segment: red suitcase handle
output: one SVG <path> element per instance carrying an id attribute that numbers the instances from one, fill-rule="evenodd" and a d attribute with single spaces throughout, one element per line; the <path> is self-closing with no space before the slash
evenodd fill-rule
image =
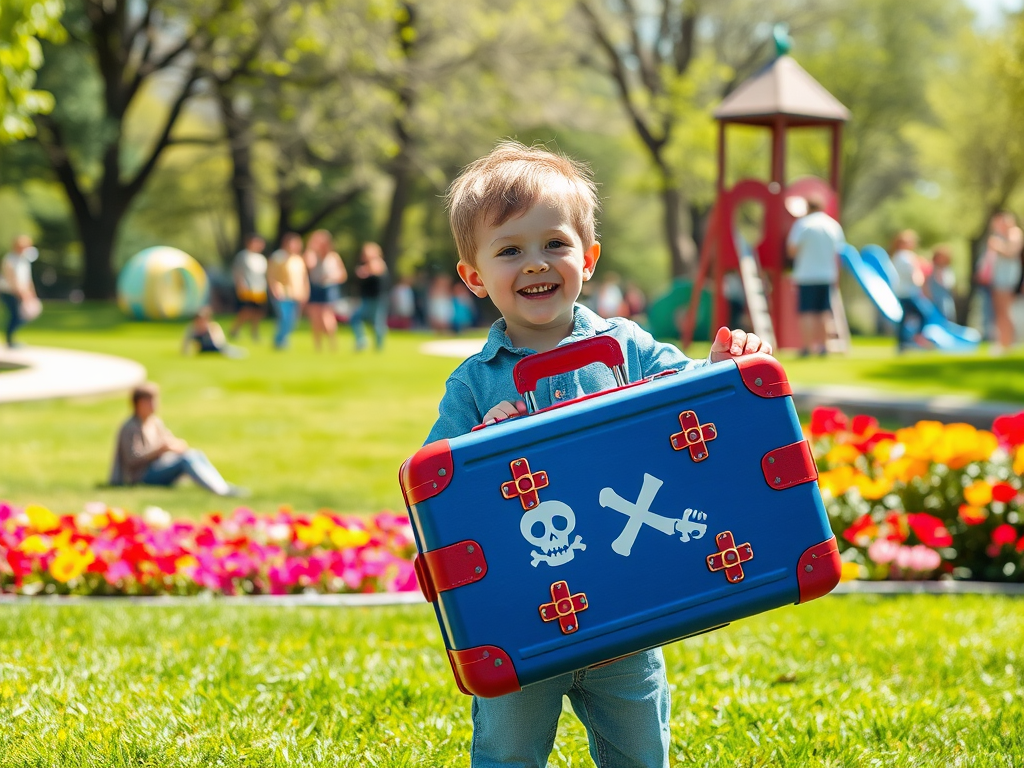
<path id="1" fill-rule="evenodd" d="M 518 393 L 522 394 L 530 412 L 535 412 L 537 408 L 534 392 L 540 379 L 579 369 L 594 363 L 603 363 L 613 370 L 618 387 L 627 385 L 623 354 L 619 342 L 611 336 L 596 336 L 523 358 L 514 366 L 513 375 Z"/>

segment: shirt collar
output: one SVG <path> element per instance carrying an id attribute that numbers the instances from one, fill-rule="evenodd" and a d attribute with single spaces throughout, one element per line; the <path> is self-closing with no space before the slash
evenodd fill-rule
<path id="1" fill-rule="evenodd" d="M 607 320 L 580 304 L 575 304 L 573 329 L 570 335 L 559 343 L 560 346 L 594 336 L 607 331 L 613 327 Z M 536 353 L 532 349 L 514 346 L 506 332 L 507 324 L 504 318 L 500 318 L 491 325 L 487 340 L 480 354 L 482 361 L 486 362 L 494 358 L 502 348 L 516 356 L 521 357 Z"/>

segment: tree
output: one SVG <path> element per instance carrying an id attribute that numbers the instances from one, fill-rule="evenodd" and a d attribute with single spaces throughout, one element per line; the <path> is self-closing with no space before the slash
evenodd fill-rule
<path id="1" fill-rule="evenodd" d="M 173 141 L 173 132 L 189 101 L 200 91 L 200 83 L 225 40 L 218 34 L 222 28 L 233 31 L 229 19 L 241 6 L 240 0 L 220 0 L 216 5 L 156 0 L 141 5 L 125 0 L 73 0 L 64 19 L 72 42 L 62 48 L 50 50 L 39 77 L 57 96 L 57 106 L 52 115 L 36 117 L 37 140 L 70 201 L 84 250 L 83 290 L 88 298 L 107 298 L 114 292 L 113 249 L 121 222 Z M 149 88 L 168 92 L 168 107 L 149 146 L 142 150 L 126 142 L 126 121 L 139 96 Z"/>
<path id="2" fill-rule="evenodd" d="M 28 137 L 34 134 L 33 115 L 48 113 L 54 108 L 53 95 L 35 88 L 36 72 L 43 63 L 43 54 L 40 38 L 59 44 L 65 37 L 60 22 L 64 9 L 63 0 L 0 0 L 0 144 Z"/>
<path id="3" fill-rule="evenodd" d="M 795 1 L 772 3 L 744 0 L 710 3 L 693 0 L 625 0 L 602 5 L 596 0 L 578 0 L 577 5 L 601 54 L 600 59 L 589 62 L 611 79 L 621 106 L 656 169 L 663 210 L 664 233 L 670 250 L 672 275 L 688 274 L 696 265 L 697 251 L 695 241 L 698 220 L 710 204 L 713 194 L 713 166 L 710 162 L 694 163 L 694 158 L 713 158 L 715 137 L 711 109 L 714 103 L 754 71 L 771 54 L 770 23 L 786 21 L 795 29 L 817 22 L 821 15 L 812 2 Z"/>

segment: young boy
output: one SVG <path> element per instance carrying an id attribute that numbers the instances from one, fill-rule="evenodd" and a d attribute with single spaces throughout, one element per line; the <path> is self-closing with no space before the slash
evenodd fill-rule
<path id="1" fill-rule="evenodd" d="M 480 423 L 491 424 L 526 412 L 512 379 L 512 366 L 526 355 L 597 335 L 610 335 L 622 344 L 630 382 L 661 371 L 703 365 L 709 361 L 692 361 L 673 346 L 658 342 L 633 322 L 620 318 L 605 319 L 575 303 L 584 282 L 592 278 L 601 250 L 595 232 L 596 188 L 587 168 L 563 156 L 505 140 L 485 157 L 471 164 L 453 184 L 448 195 L 450 220 L 460 259 L 457 272 L 476 297 L 489 297 L 503 316 L 492 327 L 483 351 L 462 363 L 451 376 L 427 442 L 464 434 Z M 591 756 L 600 768 L 639 767 L 658 768 L 669 765 L 669 692 L 661 649 L 636 654 L 604 666 L 576 671 L 494 699 L 473 698 L 472 713 L 474 733 L 470 757 L 474 768 L 497 766 L 545 766 L 553 744 L 565 694 L 588 732 Z M 536 392 L 539 407 L 616 386 L 610 370 L 594 365 L 545 380 Z M 712 362 L 771 349 L 755 335 L 720 328 L 708 359 Z"/>

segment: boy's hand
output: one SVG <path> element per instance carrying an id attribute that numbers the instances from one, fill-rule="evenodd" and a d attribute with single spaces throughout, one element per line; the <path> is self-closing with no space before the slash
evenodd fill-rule
<path id="1" fill-rule="evenodd" d="M 709 357 L 712 363 L 718 362 L 749 354 L 757 353 L 772 354 L 773 350 L 770 344 L 762 340 L 756 335 L 739 329 L 733 330 L 723 326 L 718 330 L 713 343 Z"/>
<path id="2" fill-rule="evenodd" d="M 525 402 L 521 401 L 517 401 L 513 403 L 509 401 L 503 401 L 490 409 L 484 416 L 482 423 L 486 426 L 514 417 L 527 414 L 527 408 Z"/>

